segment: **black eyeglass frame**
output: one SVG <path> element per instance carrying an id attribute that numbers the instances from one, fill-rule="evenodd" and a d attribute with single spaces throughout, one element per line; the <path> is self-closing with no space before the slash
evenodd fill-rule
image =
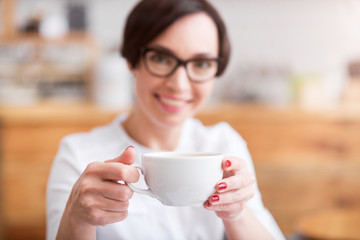
<path id="1" fill-rule="evenodd" d="M 209 81 L 212 77 L 211 78 L 204 80 L 195 80 L 190 77 L 188 72 L 187 65 L 190 62 L 198 61 L 200 60 L 204 60 L 215 61 L 217 64 L 217 69 L 214 76 L 213 77 L 215 77 L 218 71 L 219 65 L 221 63 L 221 59 L 219 58 L 211 58 L 199 57 L 186 60 L 183 60 L 179 58 L 170 52 L 164 51 L 154 48 L 142 48 L 141 50 L 141 54 L 143 58 L 144 62 L 144 65 L 147 71 L 154 76 L 161 77 L 168 77 L 172 75 L 178 68 L 179 66 L 183 66 L 185 69 L 188 77 L 191 81 L 196 82 L 204 82 Z M 176 60 L 176 64 L 173 69 L 170 73 L 164 75 L 155 73 L 150 70 L 146 60 L 146 54 L 150 51 L 155 51 L 169 56 L 175 59 Z"/>

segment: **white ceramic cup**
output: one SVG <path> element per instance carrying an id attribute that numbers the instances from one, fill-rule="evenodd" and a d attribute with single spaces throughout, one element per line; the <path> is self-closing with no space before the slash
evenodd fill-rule
<path id="1" fill-rule="evenodd" d="M 126 184 L 135 192 L 148 195 L 161 201 L 164 205 L 175 206 L 193 206 L 203 204 L 215 190 L 217 182 L 221 180 L 223 176 L 222 164 L 223 155 L 215 153 L 187 153 L 165 152 L 155 152 L 142 155 L 142 166 L 137 164 L 131 165 L 140 169 L 145 178 L 148 189 L 141 189 L 129 183 Z"/>

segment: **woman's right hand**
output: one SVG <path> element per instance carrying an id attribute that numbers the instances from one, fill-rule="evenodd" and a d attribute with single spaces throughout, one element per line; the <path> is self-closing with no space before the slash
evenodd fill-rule
<path id="1" fill-rule="evenodd" d="M 117 183 L 121 181 L 132 183 L 137 182 L 139 178 L 139 173 L 135 167 L 130 166 L 135 160 L 136 153 L 134 147 L 128 147 L 119 157 L 103 162 L 96 162 L 90 163 L 74 185 L 69 197 L 60 225 L 57 239 L 62 239 L 65 235 L 74 239 L 75 236 L 86 239 L 85 235 L 91 238 L 95 233 L 95 226 L 103 225 L 102 226 L 124 220 L 128 214 L 127 210 L 129 205 L 129 200 L 132 196 L 133 192 L 127 185 Z M 79 233 L 75 232 L 69 236 L 69 228 L 72 224 L 72 230 L 78 229 Z M 89 231 L 92 232 L 91 236 L 87 235 Z"/>

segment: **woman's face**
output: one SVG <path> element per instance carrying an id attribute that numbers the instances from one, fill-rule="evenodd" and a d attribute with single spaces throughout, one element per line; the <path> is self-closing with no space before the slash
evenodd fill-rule
<path id="1" fill-rule="evenodd" d="M 205 103 L 212 91 L 215 77 L 203 82 L 194 82 L 189 79 L 185 69 L 183 66 L 178 67 L 172 75 L 165 77 L 160 77 L 150 74 L 145 67 L 142 57 L 137 67 L 131 70 L 135 76 L 137 103 L 136 101 L 135 113 L 141 113 L 154 124 L 164 126 L 175 126 L 183 123 L 185 119 L 196 114 L 200 106 Z M 161 34 L 145 47 L 159 49 L 168 52 L 182 60 L 193 59 L 199 57 L 214 58 L 218 58 L 218 35 L 216 26 L 212 19 L 204 13 L 195 13 L 181 18 L 175 22 Z"/>

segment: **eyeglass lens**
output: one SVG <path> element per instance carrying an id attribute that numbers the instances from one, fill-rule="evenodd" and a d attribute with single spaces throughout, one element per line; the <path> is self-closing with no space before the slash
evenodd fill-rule
<path id="1" fill-rule="evenodd" d="M 175 57 L 169 54 L 154 50 L 147 50 L 144 55 L 145 65 L 148 71 L 152 74 L 156 76 L 165 77 L 171 75 L 176 69 L 180 64 L 179 60 Z M 185 67 L 189 78 L 194 81 L 204 81 L 208 80 L 212 78 L 216 75 L 218 64 L 217 60 L 202 58 L 197 59 L 188 60 Z"/>

